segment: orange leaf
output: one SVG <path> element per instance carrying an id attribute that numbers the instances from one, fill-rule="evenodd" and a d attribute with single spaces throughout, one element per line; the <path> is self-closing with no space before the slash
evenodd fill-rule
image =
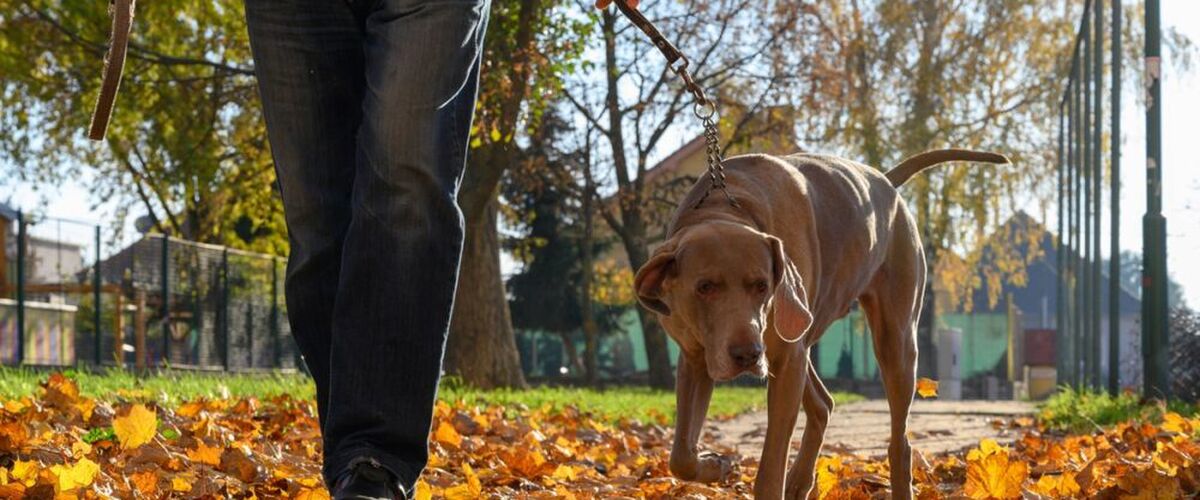
<path id="1" fill-rule="evenodd" d="M 113 429 L 122 448 L 129 449 L 136 448 L 151 441 L 157 432 L 157 418 L 155 413 L 140 404 L 134 404 L 126 415 L 113 418 Z"/>
<path id="2" fill-rule="evenodd" d="M 461 446 L 462 437 L 453 426 L 447 421 L 443 420 L 439 424 L 435 433 L 435 440 L 445 444 L 450 444 L 456 447 Z"/>
<path id="3" fill-rule="evenodd" d="M 924 398 L 937 397 L 938 381 L 923 377 L 917 380 L 917 394 Z"/>
<path id="4" fill-rule="evenodd" d="M 197 441 L 197 446 L 193 449 L 188 449 L 186 452 L 187 456 L 193 461 L 213 466 L 219 466 L 223 449 L 219 447 L 209 446 L 202 441 Z"/>
<path id="5" fill-rule="evenodd" d="M 135 489 L 142 494 L 148 497 L 152 497 L 157 492 L 159 475 L 154 471 L 145 471 L 132 474 L 128 477 Z"/>

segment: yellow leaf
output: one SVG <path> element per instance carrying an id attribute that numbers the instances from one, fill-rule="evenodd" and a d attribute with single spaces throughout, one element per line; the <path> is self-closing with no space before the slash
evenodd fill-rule
<path id="1" fill-rule="evenodd" d="M 466 479 L 466 483 L 449 488 L 444 491 L 445 497 L 449 500 L 469 500 L 476 499 L 482 496 L 482 486 L 478 477 L 469 464 L 463 463 L 463 475 Z"/>
<path id="2" fill-rule="evenodd" d="M 444 420 L 440 422 L 440 423 L 435 433 L 435 439 L 439 442 L 453 445 L 457 447 L 461 445 L 462 437 L 451 424 Z"/>
<path id="3" fill-rule="evenodd" d="M 973 450 L 968 458 L 967 475 L 963 493 L 974 499 L 984 499 L 993 498 L 1002 499 L 1017 498 L 1022 495 L 1022 487 L 1028 475 L 1028 464 L 1019 460 L 1010 461 L 1007 449 L 1000 447 L 993 441 L 989 439 L 981 443 L 981 450 Z M 976 458 L 969 458 L 972 454 Z"/>
<path id="4" fill-rule="evenodd" d="M 89 486 L 94 480 L 96 475 L 100 469 L 99 465 L 92 461 L 86 458 L 82 458 L 72 466 L 58 465 L 51 467 L 51 472 L 58 477 L 59 491 L 66 491 L 73 490 L 77 488 Z"/>
<path id="5" fill-rule="evenodd" d="M 573 466 L 566 464 L 560 464 L 555 470 L 552 476 L 555 479 L 566 481 L 575 481 L 577 478 L 577 471 Z"/>
<path id="6" fill-rule="evenodd" d="M 923 377 L 918 379 L 917 384 L 917 393 L 923 398 L 937 397 L 938 381 Z"/>
<path id="7" fill-rule="evenodd" d="M 14 462 L 11 474 L 12 479 L 27 486 L 33 486 L 36 482 L 39 469 L 39 463 L 34 461 L 26 461 L 18 460 Z"/>
<path id="8" fill-rule="evenodd" d="M 132 406 L 127 414 L 113 419 L 113 429 L 122 448 L 129 449 L 136 448 L 152 440 L 156 433 L 157 421 L 156 414 L 140 403 Z"/>
<path id="9" fill-rule="evenodd" d="M 191 491 L 192 487 L 191 481 L 184 477 L 183 476 L 185 475 L 181 474 L 175 476 L 172 480 L 171 484 L 172 486 L 172 490 L 176 492 L 187 492 Z"/>
<path id="10" fill-rule="evenodd" d="M 202 441 L 197 441 L 197 446 L 193 449 L 188 449 L 186 452 L 187 456 L 193 461 L 214 466 L 219 466 L 223 448 L 217 447 L 209 446 Z"/>
<path id="11" fill-rule="evenodd" d="M 432 500 L 433 496 L 432 489 L 428 483 L 423 480 L 419 480 L 415 485 L 414 500 Z"/>
<path id="12" fill-rule="evenodd" d="M 843 468 L 843 463 L 840 457 L 819 456 L 816 468 L 818 498 L 824 498 L 836 487 L 839 482 L 839 475 Z"/>
<path id="13" fill-rule="evenodd" d="M 1192 430 L 1189 420 L 1174 412 L 1168 412 L 1163 417 L 1162 430 L 1184 434 L 1190 434 Z"/>

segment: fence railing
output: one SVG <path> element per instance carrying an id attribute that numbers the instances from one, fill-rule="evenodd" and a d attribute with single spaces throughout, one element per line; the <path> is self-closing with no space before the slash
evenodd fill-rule
<path id="1" fill-rule="evenodd" d="M 281 258 L 150 234 L 113 252 L 102 252 L 101 230 L 97 225 L 57 218 L 34 218 L 18 214 L 0 220 L 0 339 L 0 364 L 70 366 L 79 364 L 136 368 L 166 367 L 237 371 L 271 369 L 295 369 L 301 365 L 288 325 L 282 282 L 285 261 Z"/>

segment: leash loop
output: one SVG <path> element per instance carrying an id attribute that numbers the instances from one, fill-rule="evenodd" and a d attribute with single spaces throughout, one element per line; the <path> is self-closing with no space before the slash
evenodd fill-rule
<path id="1" fill-rule="evenodd" d="M 637 27 L 643 32 L 665 57 L 670 71 L 680 77 L 686 90 L 695 98 L 693 113 L 702 122 L 706 147 L 707 175 L 710 185 L 693 208 L 699 208 L 711 193 L 713 189 L 720 189 L 731 206 L 741 208 L 726 186 L 718 124 L 719 118 L 716 104 L 708 98 L 701 86 L 695 82 L 689 70 L 690 60 L 669 41 L 665 37 L 652 23 L 635 8 L 626 3 L 629 0 L 615 0 L 616 7 Z"/>
<path id="2" fill-rule="evenodd" d="M 89 139 L 99 141 L 104 139 L 115 104 L 125 62 L 135 5 L 135 0 L 110 0 L 109 11 L 112 17 L 110 45 L 104 59 L 104 66 L 101 89 L 94 110 L 88 132 Z"/>

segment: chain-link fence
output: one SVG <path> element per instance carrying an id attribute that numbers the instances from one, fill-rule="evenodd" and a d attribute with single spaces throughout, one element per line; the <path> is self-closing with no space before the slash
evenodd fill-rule
<path id="1" fill-rule="evenodd" d="M 70 366 L 80 364 L 137 368 L 166 367 L 219 370 L 295 369 L 300 366 L 297 351 L 289 332 L 282 287 L 284 259 L 149 234 L 129 245 L 114 249 L 103 249 L 99 225 L 54 218 L 34 218 L 0 205 L 0 339 L 0 364 L 12 365 Z"/>

